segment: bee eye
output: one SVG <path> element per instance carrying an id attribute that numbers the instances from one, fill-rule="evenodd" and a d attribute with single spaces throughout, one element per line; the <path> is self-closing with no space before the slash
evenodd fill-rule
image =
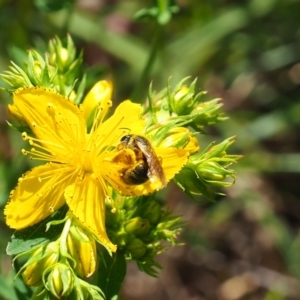
<path id="1" fill-rule="evenodd" d="M 121 142 L 125 142 L 128 143 L 130 141 L 131 135 L 127 135 L 123 136 L 120 140 Z"/>

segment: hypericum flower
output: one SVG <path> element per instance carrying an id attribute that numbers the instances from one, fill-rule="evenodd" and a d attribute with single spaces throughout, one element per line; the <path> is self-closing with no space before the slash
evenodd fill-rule
<path id="1" fill-rule="evenodd" d="M 142 184 L 135 185 L 127 184 L 123 181 L 121 169 L 123 165 L 114 162 L 114 158 L 118 152 L 118 145 L 122 137 L 127 134 L 144 134 L 145 120 L 141 117 L 142 109 L 140 105 L 127 100 L 119 105 L 112 116 L 105 121 L 103 120 L 108 110 L 112 105 L 111 100 L 103 101 L 98 105 L 91 131 L 87 132 L 86 122 L 82 110 L 66 98 L 51 90 L 40 87 L 33 87 L 16 90 L 13 95 L 14 104 L 30 128 L 33 136 L 26 133 L 22 134 L 23 139 L 28 141 L 32 148 L 28 151 L 22 150 L 23 154 L 30 154 L 33 159 L 46 162 L 46 164 L 35 167 L 20 178 L 17 187 L 10 193 L 10 201 L 5 208 L 6 222 L 11 228 L 20 229 L 33 225 L 42 220 L 66 203 L 71 211 L 78 219 L 105 246 L 112 251 L 116 251 L 116 247 L 108 238 L 105 227 L 105 200 L 108 194 L 108 183 L 120 194 L 135 196 L 149 194 L 165 186 L 162 182 L 149 180 Z M 154 149 L 161 162 L 165 175 L 166 182 L 173 178 L 187 161 L 189 150 L 171 147 L 167 148 L 155 147 Z"/>

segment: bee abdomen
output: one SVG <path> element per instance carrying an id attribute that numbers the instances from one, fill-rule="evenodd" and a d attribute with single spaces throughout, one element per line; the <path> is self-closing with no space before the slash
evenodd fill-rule
<path id="1" fill-rule="evenodd" d="M 130 168 L 126 170 L 122 173 L 122 178 L 124 182 L 128 184 L 135 185 L 142 184 L 149 180 L 148 173 L 149 168 L 147 163 L 144 161 L 142 160 L 137 163 L 137 164 Z"/>

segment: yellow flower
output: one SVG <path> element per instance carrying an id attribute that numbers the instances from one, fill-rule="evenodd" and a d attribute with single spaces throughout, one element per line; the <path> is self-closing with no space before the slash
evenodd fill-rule
<path id="1" fill-rule="evenodd" d="M 22 150 L 24 154 L 30 154 L 32 159 L 39 160 L 47 163 L 36 167 L 26 173 L 19 179 L 17 187 L 10 193 L 10 201 L 5 208 L 6 222 L 11 228 L 20 229 L 33 225 L 42 220 L 66 203 L 71 211 L 84 226 L 88 228 L 101 243 L 112 251 L 116 251 L 116 247 L 108 238 L 105 227 L 105 200 L 109 193 L 108 184 L 112 186 L 115 190 L 125 195 L 146 195 L 164 187 L 163 182 L 149 180 L 142 184 L 135 185 L 124 183 L 121 170 L 123 166 L 112 161 L 118 152 L 118 146 L 122 137 L 128 134 L 143 135 L 145 127 L 145 120 L 141 117 L 142 109 L 140 105 L 127 100 L 119 105 L 112 116 L 105 121 L 102 120 L 113 103 L 109 100 L 103 101 L 98 105 L 91 131 L 87 132 L 86 122 L 82 110 L 70 101 L 54 91 L 40 87 L 31 87 L 17 90 L 13 96 L 14 104 L 34 134 L 32 137 L 23 132 L 22 138 L 28 141 L 32 148 L 28 151 Z M 175 176 L 186 162 L 189 152 L 184 149 L 156 147 L 155 151 L 161 162 L 167 182 Z"/>

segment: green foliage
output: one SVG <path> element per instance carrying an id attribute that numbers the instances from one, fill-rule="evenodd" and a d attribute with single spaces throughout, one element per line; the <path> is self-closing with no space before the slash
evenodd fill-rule
<path id="1" fill-rule="evenodd" d="M 106 300 L 113 300 L 119 293 L 120 289 L 125 277 L 126 271 L 126 263 L 123 252 L 118 252 L 112 256 L 108 255 L 109 254 L 105 251 L 101 253 L 100 267 L 101 272 L 99 272 L 97 280 L 98 285 L 106 296 Z"/>
<path id="2" fill-rule="evenodd" d="M 60 234 L 64 224 L 57 223 L 59 224 L 55 224 L 55 220 L 62 220 L 66 212 L 66 208 L 64 206 L 46 219 L 37 224 L 27 228 L 15 231 L 7 247 L 7 255 L 16 255 L 21 253 L 26 252 L 39 245 L 50 241 L 56 237 Z M 51 227 L 49 225 L 52 223 Z"/>

